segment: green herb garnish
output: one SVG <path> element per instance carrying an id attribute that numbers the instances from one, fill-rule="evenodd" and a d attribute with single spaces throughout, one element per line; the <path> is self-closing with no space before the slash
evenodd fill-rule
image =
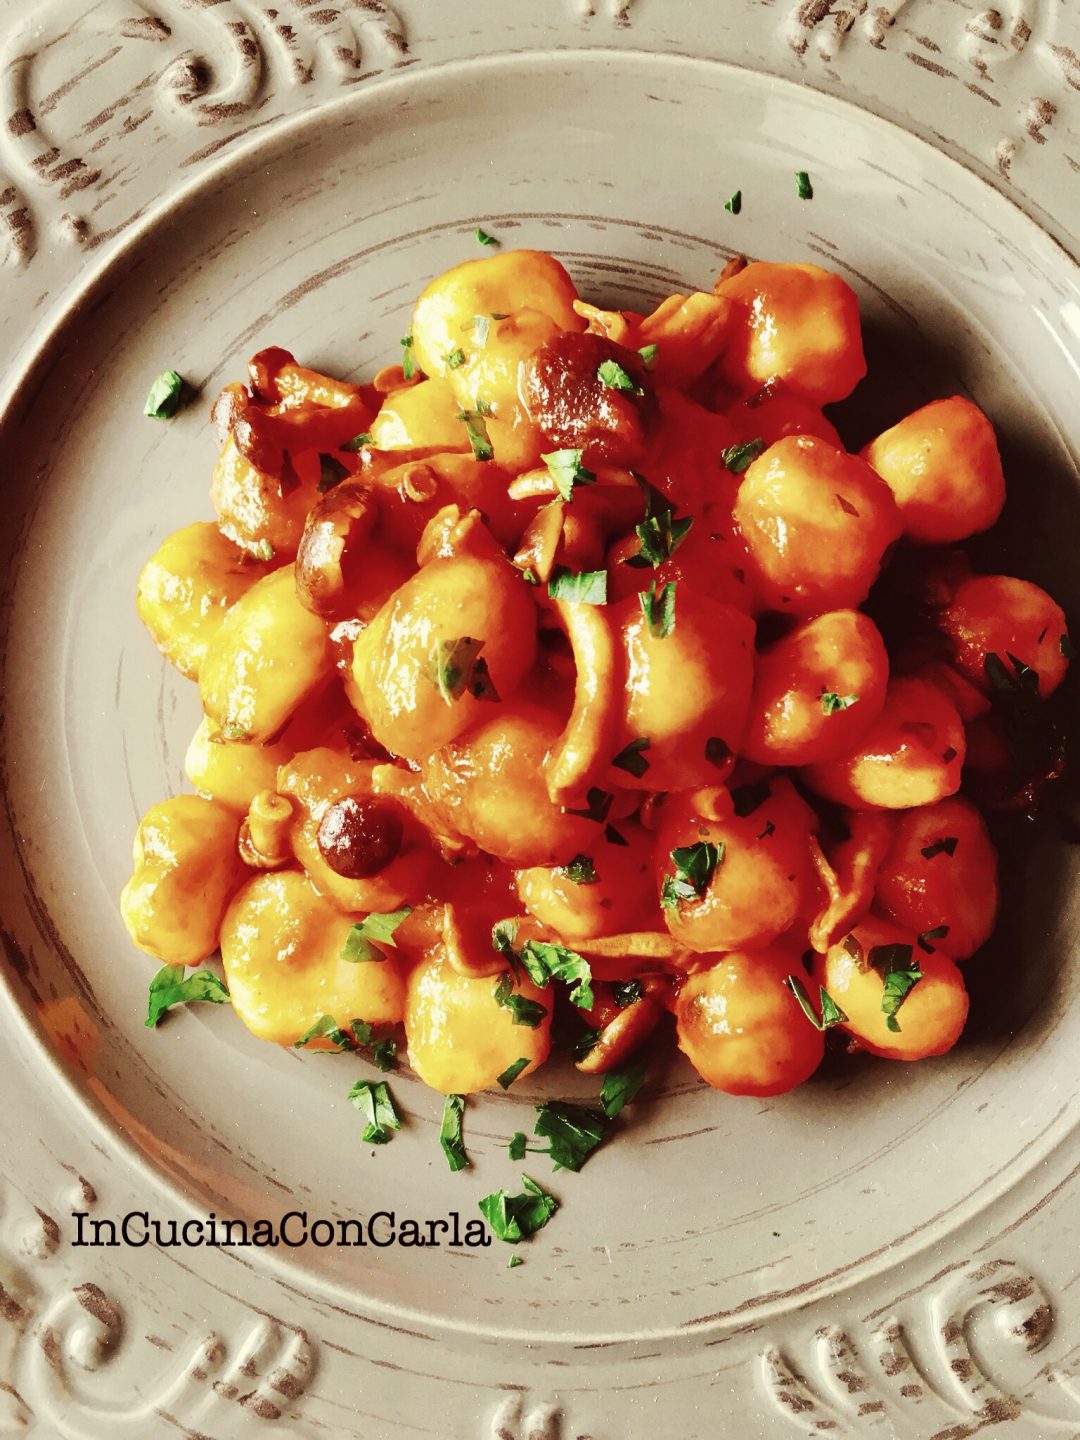
<path id="1" fill-rule="evenodd" d="M 516 1162 L 523 1159 L 527 1151 L 527 1138 L 523 1132 L 515 1132 L 508 1143 L 508 1154 L 510 1159 Z"/>
<path id="2" fill-rule="evenodd" d="M 144 416 L 160 420 L 171 419 L 183 405 L 185 397 L 185 382 L 178 372 L 170 369 L 163 372 L 153 382 L 144 405 Z"/>
<path id="3" fill-rule="evenodd" d="M 724 464 L 731 473 L 738 474 L 744 473 L 750 465 L 766 448 L 764 439 L 759 437 L 750 441 L 734 444 L 723 451 L 721 457 Z"/>
<path id="4" fill-rule="evenodd" d="M 174 1006 L 195 1002 L 230 1003 L 230 996 L 227 987 L 219 977 L 209 970 L 197 969 L 185 979 L 185 966 L 162 966 L 150 981 L 148 1014 L 144 1025 L 149 1028 L 156 1028 L 165 1012 Z"/>
<path id="5" fill-rule="evenodd" d="M 823 1032 L 836 1025 L 845 1022 L 848 1018 L 828 993 L 823 986 L 819 986 L 821 1013 L 820 1020 L 814 1010 L 801 980 L 793 975 L 789 975 L 783 982 L 791 991 L 807 1019 L 813 1024 L 816 1029 Z"/>
<path id="6" fill-rule="evenodd" d="M 842 696 L 833 692 L 823 691 L 820 697 L 821 705 L 824 715 L 829 716 L 849 708 L 858 702 L 860 696 L 853 694 Z"/>
<path id="7" fill-rule="evenodd" d="M 341 954 L 342 960 L 356 963 L 360 962 L 383 961 L 386 957 L 370 942 L 375 941 L 396 949 L 395 931 L 412 911 L 412 906 L 404 906 L 399 911 L 369 914 L 363 921 L 352 926 Z"/>
<path id="8" fill-rule="evenodd" d="M 447 366 L 451 371 L 455 370 L 465 363 L 466 358 L 463 350 L 459 346 L 445 356 L 445 362 Z"/>
<path id="9" fill-rule="evenodd" d="M 807 200 L 811 200 L 814 193 L 808 173 L 804 170 L 795 172 L 798 199 Z"/>
<path id="10" fill-rule="evenodd" d="M 595 483 L 597 475 L 582 464 L 582 449 L 565 449 L 540 455 L 555 482 L 559 494 L 564 501 L 571 502 L 575 486 L 583 486 Z"/>
<path id="11" fill-rule="evenodd" d="M 397 1041 L 389 1037 L 377 1041 L 372 1048 L 372 1059 L 380 1071 L 387 1073 L 397 1068 Z"/>
<path id="12" fill-rule="evenodd" d="M 530 1062 L 527 1058 L 519 1058 L 504 1070 L 497 1078 L 497 1082 L 503 1090 L 507 1090 L 528 1066 Z"/>
<path id="13" fill-rule="evenodd" d="M 924 858 L 931 859 L 943 853 L 952 858 L 958 845 L 958 837 L 950 836 L 935 841 L 920 850 Z"/>
<path id="14" fill-rule="evenodd" d="M 494 452 L 485 420 L 493 414 L 491 406 L 478 399 L 476 410 L 462 410 L 456 413 L 456 418 L 465 424 L 467 435 L 474 458 L 478 461 L 487 462 L 492 460 Z"/>
<path id="15" fill-rule="evenodd" d="M 483 246 L 493 246 L 499 244 L 498 240 L 493 236 L 478 226 L 475 231 L 475 238 L 478 243 Z"/>
<path id="16" fill-rule="evenodd" d="M 597 372 L 597 378 L 606 386 L 622 392 L 626 392 L 641 396 L 643 392 L 623 366 L 614 359 L 608 358 L 599 365 Z"/>
<path id="17" fill-rule="evenodd" d="M 588 572 L 571 572 L 567 567 L 557 566 L 549 580 L 548 593 L 551 598 L 578 603 L 602 605 L 607 603 L 607 570 Z"/>
<path id="18" fill-rule="evenodd" d="M 928 942 L 932 940 L 945 938 L 949 932 L 950 927 L 946 924 L 942 924 L 920 933 L 917 938 L 919 946 L 926 953 L 935 953 L 935 947 Z"/>
<path id="19" fill-rule="evenodd" d="M 414 344 L 412 334 L 410 333 L 400 339 L 400 343 L 403 349 L 402 368 L 404 379 L 408 381 L 414 378 L 416 373 L 416 367 L 413 348 Z"/>
<path id="20" fill-rule="evenodd" d="M 614 798 L 611 794 L 596 787 L 590 787 L 586 794 L 587 806 L 583 809 L 576 809 L 564 807 L 565 813 L 582 817 L 598 823 L 605 823 Z"/>
<path id="21" fill-rule="evenodd" d="M 649 763 L 643 752 L 651 747 L 649 737 L 639 737 L 629 742 L 612 760 L 612 765 L 625 771 L 638 778 L 643 777 L 649 767 Z"/>
<path id="22" fill-rule="evenodd" d="M 642 982 L 638 977 L 625 982 L 617 982 L 612 985 L 612 994 L 615 1004 L 621 1009 L 639 1001 L 643 996 L 643 987 Z"/>
<path id="23" fill-rule="evenodd" d="M 439 1137 L 441 1146 L 451 1171 L 457 1172 L 467 1167 L 470 1163 L 464 1147 L 463 1134 L 463 1117 L 465 1106 L 465 1097 L 459 1094 L 448 1094 L 445 1099 Z"/>
<path id="24" fill-rule="evenodd" d="M 690 846 L 674 848 L 669 854 L 675 866 L 675 874 L 664 876 L 661 894 L 661 904 L 664 909 L 676 908 L 680 901 L 700 899 L 705 893 L 714 874 L 723 861 L 726 847 L 724 842 L 702 842 Z"/>
<path id="25" fill-rule="evenodd" d="M 871 948 L 868 957 L 869 964 L 883 975 L 884 985 L 880 1009 L 886 1016 L 886 1025 L 891 1032 L 899 1033 L 901 1027 L 895 1017 L 913 988 L 924 977 L 919 962 L 913 959 L 913 947 L 906 944 L 894 943 Z"/>
<path id="26" fill-rule="evenodd" d="M 249 553 L 257 560 L 268 563 L 276 557 L 276 549 L 269 540 L 264 538 L 249 547 Z"/>
<path id="27" fill-rule="evenodd" d="M 547 1008 L 541 1004 L 517 993 L 514 989 L 513 978 L 509 972 L 505 972 L 494 989 L 494 999 L 500 1007 L 508 1009 L 511 1013 L 514 1024 L 534 1029 L 538 1027 L 548 1013 Z"/>
<path id="28" fill-rule="evenodd" d="M 560 945 L 541 941 L 529 940 L 517 955 L 530 980 L 543 989 L 552 980 L 559 980 L 570 986 L 568 997 L 572 1003 L 582 1009 L 591 1009 L 595 1001 L 591 986 L 592 976 L 590 964 L 583 956 Z"/>
<path id="29" fill-rule="evenodd" d="M 577 885 L 589 885 L 597 883 L 598 878 L 594 861 L 591 857 L 579 853 L 567 866 L 562 867 L 568 879 Z"/>
<path id="30" fill-rule="evenodd" d="M 642 360 L 646 370 L 651 371 L 655 366 L 659 349 L 659 345 L 655 343 L 639 348 L 638 353 Z"/>
<path id="31" fill-rule="evenodd" d="M 734 215 L 738 215 L 741 211 L 742 205 L 742 194 L 741 190 L 736 190 L 725 203 L 724 207 L 725 211 Z"/>
<path id="32" fill-rule="evenodd" d="M 538 1106 L 534 1134 L 549 1141 L 549 1154 L 556 1169 L 580 1170 L 588 1158 L 603 1141 L 608 1118 L 601 1113 L 579 1105 L 563 1102 L 547 1102 Z"/>
<path id="33" fill-rule="evenodd" d="M 740 818 L 745 818 L 752 814 L 771 797 L 771 789 L 768 780 L 761 780 L 736 787 L 730 793 L 734 814 Z"/>
<path id="34" fill-rule="evenodd" d="M 634 568 L 657 567 L 672 557 L 683 541 L 694 522 L 693 516 L 676 520 L 671 508 L 665 508 L 649 516 L 634 528 L 640 542 L 640 547 L 637 553 L 624 562 Z"/>
<path id="35" fill-rule="evenodd" d="M 479 1208 L 496 1238 L 510 1244 L 516 1244 L 543 1228 L 559 1208 L 557 1200 L 526 1176 L 521 1176 L 524 1193 L 512 1196 L 504 1189 L 480 1199 Z"/>
<path id="36" fill-rule="evenodd" d="M 676 582 L 672 581 L 663 585 L 658 595 L 656 588 L 656 583 L 654 579 L 650 584 L 648 592 L 639 592 L 638 598 L 641 609 L 651 635 L 659 639 L 668 638 L 674 630 L 676 621 L 675 612 Z"/>
<path id="37" fill-rule="evenodd" d="M 317 487 L 320 494 L 324 494 L 337 486 L 344 480 L 350 477 L 350 473 L 346 466 L 332 455 L 321 453 L 319 457 L 320 463 L 320 479 Z"/>
<path id="38" fill-rule="evenodd" d="M 466 636 L 451 640 L 438 639 L 433 646 L 431 675 L 446 704 L 452 704 L 467 692 L 479 700 L 498 701 L 499 697 L 491 679 L 486 662 L 480 654 L 486 642 Z"/>
<path id="39" fill-rule="evenodd" d="M 393 1132 L 401 1129 L 401 1124 L 386 1082 L 379 1081 L 359 1080 L 349 1090 L 348 1099 L 367 1122 L 362 1136 L 363 1142 L 379 1145 L 389 1143 Z"/>
<path id="40" fill-rule="evenodd" d="M 617 1116 L 623 1107 L 634 1099 L 643 1086 L 646 1076 L 646 1069 L 644 1061 L 637 1061 L 620 1070 L 609 1071 L 605 1074 L 601 1091 L 601 1102 L 604 1112 L 609 1120 Z"/>
<path id="41" fill-rule="evenodd" d="M 367 432 L 362 432 L 339 447 L 342 451 L 353 453 L 357 453 L 366 446 L 371 444 L 372 436 Z"/>

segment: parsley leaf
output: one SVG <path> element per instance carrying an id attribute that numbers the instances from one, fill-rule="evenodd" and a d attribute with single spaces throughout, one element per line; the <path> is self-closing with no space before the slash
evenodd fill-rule
<path id="1" fill-rule="evenodd" d="M 669 852 L 675 867 L 675 874 L 664 876 L 661 894 L 661 904 L 664 909 L 675 908 L 680 901 L 700 899 L 704 894 L 716 870 L 723 862 L 726 846 L 721 842 L 698 842 L 691 846 L 675 848 Z"/>
<path id="2" fill-rule="evenodd" d="M 459 1094 L 447 1094 L 445 1099 L 439 1137 L 441 1146 L 451 1171 L 457 1172 L 467 1167 L 470 1163 L 464 1147 L 463 1134 L 463 1117 L 465 1106 L 465 1097 Z"/>
<path id="3" fill-rule="evenodd" d="M 499 244 L 499 241 L 493 236 L 478 226 L 475 231 L 475 238 L 478 243 L 483 246 L 494 246 Z"/>
<path id="4" fill-rule="evenodd" d="M 313 1040 L 326 1037 L 331 1040 L 339 1051 L 353 1050 L 359 1047 L 340 1028 L 330 1014 L 323 1014 L 301 1035 L 291 1048 L 303 1048 Z"/>
<path id="5" fill-rule="evenodd" d="M 513 1196 L 501 1189 L 479 1200 L 480 1210 L 496 1238 L 510 1244 L 516 1244 L 540 1230 L 548 1223 L 559 1207 L 558 1201 L 526 1176 L 521 1176 L 524 1193 Z"/>
<path id="6" fill-rule="evenodd" d="M 437 639 L 432 650 L 432 677 L 445 702 L 451 705 L 467 692 L 479 700 L 496 701 L 500 698 L 491 680 L 486 661 L 480 655 L 485 643 L 472 637 L 465 636 L 450 640 Z"/>
<path id="7" fill-rule="evenodd" d="M 807 200 L 811 200 L 814 194 L 811 182 L 808 173 L 804 170 L 800 170 L 795 173 L 798 199 Z"/>
<path id="8" fill-rule="evenodd" d="M 694 523 L 692 516 L 676 520 L 672 509 L 667 507 L 650 516 L 634 528 L 640 542 L 639 551 L 624 562 L 634 568 L 657 567 L 673 556 Z"/>
<path id="9" fill-rule="evenodd" d="M 639 1001 L 643 995 L 643 987 L 642 982 L 638 977 L 625 982 L 615 982 L 612 986 L 612 997 L 617 1007 L 621 1009 Z"/>
<path id="10" fill-rule="evenodd" d="M 731 473 L 742 474 L 747 470 L 749 466 L 766 448 L 764 439 L 759 437 L 750 441 L 734 444 L 723 451 L 721 457 L 724 464 Z"/>
<path id="11" fill-rule="evenodd" d="M 508 1260 L 506 1269 L 514 1269 L 524 1264 L 524 1260 L 518 1254 L 512 1254 Z"/>
<path id="12" fill-rule="evenodd" d="M 950 926 L 946 924 L 942 924 L 920 933 L 917 938 L 919 947 L 926 953 L 935 953 L 935 947 L 928 942 L 932 940 L 945 938 L 949 932 Z"/>
<path id="13" fill-rule="evenodd" d="M 491 407 L 478 400 L 476 410 L 462 410 L 456 413 L 456 418 L 465 424 L 467 435 L 474 458 L 478 461 L 487 462 L 493 459 L 494 452 L 485 421 L 492 413 Z"/>
<path id="14" fill-rule="evenodd" d="M 538 1107 L 534 1131 L 536 1135 L 549 1141 L 549 1154 L 556 1169 L 580 1170 L 588 1158 L 603 1141 L 607 1123 L 606 1115 L 588 1108 L 566 1102 L 546 1102 Z"/>
<path id="15" fill-rule="evenodd" d="M 567 866 L 562 867 L 568 879 L 577 885 L 589 885 L 597 883 L 598 878 L 594 861 L 591 857 L 579 853 Z"/>
<path id="16" fill-rule="evenodd" d="M 551 598 L 580 603 L 602 605 L 607 603 L 607 571 L 573 572 L 563 566 L 556 566 L 548 584 L 548 593 Z"/>
<path id="17" fill-rule="evenodd" d="M 385 1073 L 397 1069 L 397 1041 L 391 1037 L 387 1037 L 376 1042 L 372 1048 L 372 1059 L 380 1071 Z"/>
<path id="18" fill-rule="evenodd" d="M 833 692 L 823 691 L 820 698 L 823 712 L 827 717 L 847 709 L 857 703 L 860 697 L 854 694 L 843 696 Z"/>
<path id="19" fill-rule="evenodd" d="M 793 975 L 788 975 L 784 983 L 791 991 L 807 1019 L 813 1024 L 816 1029 L 823 1032 L 836 1025 L 844 1022 L 848 1018 L 828 993 L 823 986 L 819 986 L 820 996 L 821 1016 L 820 1020 L 814 1010 L 801 980 Z"/>
<path id="20" fill-rule="evenodd" d="M 741 190 L 736 190 L 725 203 L 724 207 L 725 211 L 734 215 L 740 214 L 742 206 L 742 194 Z"/>
<path id="21" fill-rule="evenodd" d="M 872 947 L 868 956 L 869 964 L 883 975 L 884 983 L 880 1010 L 887 1016 L 886 1025 L 891 1032 L 899 1033 L 901 1027 L 896 1018 L 897 1013 L 914 987 L 923 977 L 919 961 L 913 959 L 913 946 L 905 944 L 896 943 Z"/>
<path id="22" fill-rule="evenodd" d="M 587 792 L 587 807 L 583 809 L 575 809 L 564 807 L 566 814 L 576 815 L 598 823 L 605 823 L 613 801 L 613 795 L 596 787 L 590 787 Z"/>
<path id="23" fill-rule="evenodd" d="M 650 584 L 648 592 L 639 592 L 638 598 L 641 609 L 651 635 L 658 639 L 668 638 L 674 630 L 676 621 L 675 610 L 676 582 L 672 581 L 665 584 L 657 595 L 655 579 Z"/>
<path id="24" fill-rule="evenodd" d="M 459 346 L 444 357 L 447 366 L 451 371 L 455 370 L 465 363 L 465 353 Z"/>
<path id="25" fill-rule="evenodd" d="M 509 972 L 505 972 L 494 989 L 494 998 L 498 1006 L 510 1010 L 514 1025 L 521 1025 L 534 1029 L 538 1027 L 548 1013 L 546 1006 L 517 993 L 514 989 L 513 979 Z"/>
<path id="26" fill-rule="evenodd" d="M 364 1142 L 379 1145 L 387 1144 L 393 1136 L 391 1132 L 400 1130 L 401 1124 L 386 1082 L 378 1081 L 358 1080 L 349 1090 L 348 1099 L 367 1122 L 362 1137 Z"/>
<path id="27" fill-rule="evenodd" d="M 597 377 L 606 387 L 638 395 L 644 394 L 623 366 L 613 359 L 609 358 L 603 361 L 599 366 L 597 372 Z"/>
<path id="28" fill-rule="evenodd" d="M 185 966 L 165 966 L 158 970 L 150 982 L 148 1015 L 145 1024 L 147 1028 L 156 1028 L 165 1012 L 174 1006 L 199 1001 L 218 1003 L 230 1003 L 229 990 L 219 977 L 209 970 L 197 969 L 185 980 L 184 975 Z"/>
<path id="29" fill-rule="evenodd" d="M 319 457 L 320 463 L 320 479 L 317 486 L 319 494 L 325 494 L 351 475 L 344 464 L 331 454 L 321 453 Z"/>
<path id="30" fill-rule="evenodd" d="M 413 349 L 413 337 L 410 333 L 400 339 L 400 343 L 403 349 L 402 364 L 403 377 L 407 381 L 413 379 L 416 373 L 416 367 Z"/>
<path id="31" fill-rule="evenodd" d="M 272 561 L 276 555 L 275 547 L 269 540 L 264 538 L 249 547 L 249 552 L 255 559 L 265 562 Z"/>
<path id="32" fill-rule="evenodd" d="M 497 1082 L 504 1091 L 509 1089 L 514 1082 L 528 1066 L 530 1062 L 527 1058 L 519 1058 L 504 1070 L 497 1078 Z"/>
<path id="33" fill-rule="evenodd" d="M 649 748 L 651 743 L 648 737 L 639 737 L 629 742 L 612 760 L 612 765 L 625 771 L 638 778 L 643 777 L 649 766 L 649 762 L 643 752 Z"/>
<path id="34" fill-rule="evenodd" d="M 516 1161 L 523 1159 L 527 1151 L 527 1139 L 523 1132 L 518 1131 L 513 1134 L 508 1144 L 508 1154 L 510 1159 Z"/>
<path id="35" fill-rule="evenodd" d="M 643 1086 L 646 1076 L 645 1061 L 636 1061 L 622 1069 L 610 1071 L 605 1074 L 601 1091 L 601 1102 L 604 1112 L 608 1119 L 612 1119 L 619 1114 L 623 1107 L 634 1099 Z"/>
<path id="36" fill-rule="evenodd" d="M 153 382 L 144 405 L 144 416 L 160 420 L 171 419 L 183 405 L 185 397 L 185 382 L 177 371 L 171 369 L 163 372 Z"/>
<path id="37" fill-rule="evenodd" d="M 645 366 L 646 370 L 651 371 L 655 366 L 659 349 L 659 345 L 655 343 L 639 348 L 638 353 Z"/>
<path id="38" fill-rule="evenodd" d="M 508 919 L 497 922 L 492 928 L 492 946 L 498 953 L 511 954 L 516 940 L 519 923 L 517 919 Z"/>
<path id="39" fill-rule="evenodd" d="M 362 921 L 352 926 L 341 954 L 341 959 L 353 963 L 385 960 L 383 954 L 369 942 L 374 941 L 395 948 L 394 932 L 412 911 L 412 906 L 406 906 L 394 912 L 371 913 Z"/>
<path id="40" fill-rule="evenodd" d="M 559 494 L 564 501 L 571 502 L 575 486 L 594 484 L 597 475 L 582 464 L 582 449 L 565 449 L 540 455 L 555 482 Z"/>
<path id="41" fill-rule="evenodd" d="M 935 841 L 920 850 L 924 858 L 931 859 L 943 853 L 951 858 L 954 854 L 958 844 L 958 836 L 949 836 Z"/>
<path id="42" fill-rule="evenodd" d="M 552 979 L 562 981 L 571 987 L 568 997 L 572 1003 L 582 1009 L 591 1009 L 594 1003 L 591 966 L 583 956 L 560 945 L 541 941 L 530 940 L 522 947 L 519 958 L 529 977 L 540 987 L 546 986 Z"/>
<path id="43" fill-rule="evenodd" d="M 364 432 L 349 440 L 339 447 L 343 451 L 351 453 L 357 453 L 365 447 L 371 444 L 371 434 Z"/>

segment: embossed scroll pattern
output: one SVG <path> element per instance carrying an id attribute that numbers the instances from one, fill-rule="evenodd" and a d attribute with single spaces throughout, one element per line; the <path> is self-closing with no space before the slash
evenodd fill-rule
<path id="1" fill-rule="evenodd" d="M 22 1435 L 28 1426 L 56 1440 L 97 1440 L 106 1435 L 122 1440 L 143 1440 L 169 1422 L 190 1434 L 244 1434 L 262 1421 L 274 1422 L 274 1440 L 302 1440 L 289 1418 L 308 1386 L 316 1364 L 315 1349 L 303 1331 L 263 1317 L 249 1316 L 229 1342 L 210 1329 L 176 1344 L 154 1335 L 133 1335 L 135 1304 L 80 1276 L 79 1253 L 65 1243 L 68 1238 L 53 1216 L 39 1209 L 23 1217 L 10 1203 L 3 1218 L 5 1243 L 0 1252 L 0 1437 Z M 58 1212 L 91 1211 L 96 1201 L 95 1188 L 80 1176 L 73 1190 L 59 1197 Z M 140 1395 L 111 1379 L 110 1367 L 136 1348 L 139 1352 Z"/>

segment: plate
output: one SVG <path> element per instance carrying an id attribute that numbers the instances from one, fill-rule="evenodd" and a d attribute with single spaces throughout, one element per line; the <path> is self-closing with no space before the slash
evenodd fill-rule
<path id="1" fill-rule="evenodd" d="M 572 1071 L 469 1104 L 466 1133 L 474 1169 L 449 1175 L 436 1140 L 442 1102 L 406 1073 L 392 1082 L 407 1127 L 382 1151 L 364 1147 L 346 1093 L 361 1062 L 277 1051 L 253 1040 L 224 1008 L 198 1007 L 151 1033 L 142 1026 L 151 962 L 132 950 L 115 911 L 139 814 L 180 787 L 183 752 L 198 719 L 197 694 L 159 658 L 133 612 L 139 567 L 168 532 L 210 512 L 206 491 L 215 453 L 208 404 L 257 348 L 277 343 L 331 373 L 366 378 L 396 352 L 415 295 L 428 277 L 475 253 L 474 227 L 560 256 L 587 297 L 643 309 L 673 289 L 704 288 L 733 253 L 811 260 L 843 273 L 862 300 L 873 380 L 844 418 L 851 444 L 935 394 L 963 389 L 1000 428 L 1011 490 L 1006 523 L 1009 563 L 1078 612 L 1075 392 L 1080 370 L 1080 283 L 1069 257 L 1015 208 L 955 162 L 887 123 L 807 89 L 697 59 L 626 53 L 604 57 L 551 53 L 466 62 L 392 78 L 247 141 L 128 234 L 101 275 L 64 309 L 4 412 L 2 445 L 10 466 L 0 547 L 4 638 L 0 913 L 9 934 L 6 1025 L 33 1049 L 33 1081 L 137 1177 L 149 1205 L 236 1218 L 475 1215 L 478 1197 L 517 1178 L 504 1146 L 542 1096 L 588 1094 Z M 543 1160 L 526 1167 L 558 1195 L 563 1209 L 510 1275 L 502 1248 L 301 1246 L 243 1252 L 240 1262 L 315 1306 L 437 1339 L 422 1372 L 449 1381 L 487 1373 L 495 1348 L 528 1344 L 531 1365 L 568 1364 L 600 1384 L 605 1366 L 631 1361 L 663 1381 L 709 1371 L 709 1347 L 779 1331 L 815 1301 L 824 1315 L 860 1286 L 894 1294 L 897 1274 L 941 1255 L 1071 1144 L 1077 1043 L 1075 853 L 1042 828 L 1020 847 L 1000 943 L 973 985 L 982 998 L 967 1039 L 946 1059 L 913 1067 L 839 1066 L 790 1097 L 758 1104 L 710 1093 L 675 1059 L 658 1066 L 644 1097 L 582 1174 L 550 1176 Z M 169 366 L 198 384 L 202 400 L 166 426 L 140 415 L 149 380 Z M 811 172 L 814 200 L 798 199 L 795 171 Z M 444 1433 L 474 1435 L 462 1405 Z M 744 193 L 738 218 L 722 208 L 734 188 Z M 609 1433 L 635 1421 L 628 1401 Z"/>

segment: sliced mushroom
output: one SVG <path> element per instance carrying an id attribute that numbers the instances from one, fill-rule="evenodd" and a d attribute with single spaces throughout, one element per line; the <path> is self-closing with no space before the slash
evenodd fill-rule
<path id="1" fill-rule="evenodd" d="M 334 616 L 345 594 L 344 564 L 347 552 L 365 543 L 370 537 L 378 517 L 374 487 L 364 482 L 352 480 L 343 482 L 327 492 L 311 510 L 306 520 L 297 555 L 296 566 L 297 593 L 304 607 L 322 617 Z"/>
<path id="2" fill-rule="evenodd" d="M 240 828 L 238 846 L 241 859 L 251 868 L 261 870 L 277 870 L 292 862 L 293 856 L 291 835 L 295 811 L 289 797 L 270 790 L 262 790 L 253 797 L 247 815 Z"/>
<path id="3" fill-rule="evenodd" d="M 615 749 L 623 702 L 622 648 L 603 607 L 571 602 L 557 602 L 557 609 L 573 651 L 576 670 L 574 705 L 565 730 L 545 763 L 545 777 L 551 801 L 563 805 L 576 803 L 590 787 L 601 784 Z"/>
<path id="4" fill-rule="evenodd" d="M 877 875 L 892 839 L 893 818 L 883 812 L 851 812 L 849 816 L 850 838 L 836 847 L 832 863 L 826 856 L 815 836 L 810 838 L 811 856 L 820 881 L 828 898 L 826 906 L 814 919 L 809 930 L 810 944 L 815 951 L 823 953 L 840 940 L 869 910 L 874 898 Z"/>

